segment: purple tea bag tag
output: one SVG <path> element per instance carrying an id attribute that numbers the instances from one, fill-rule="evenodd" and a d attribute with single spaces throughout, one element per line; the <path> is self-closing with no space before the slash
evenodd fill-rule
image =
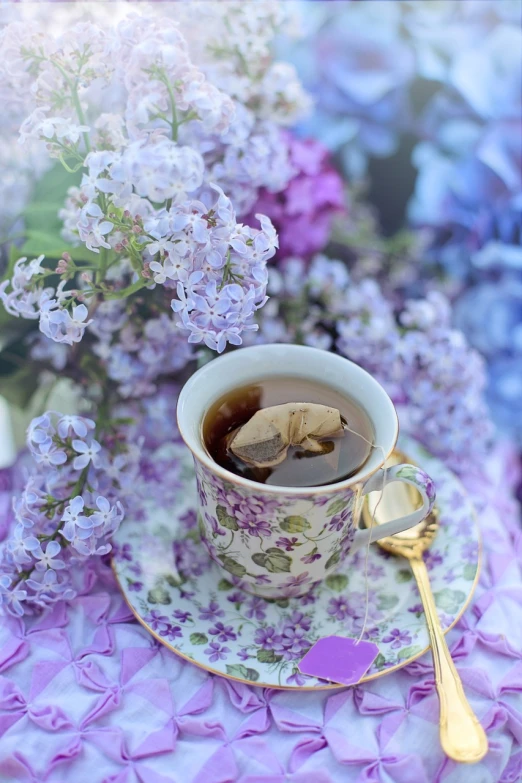
<path id="1" fill-rule="evenodd" d="M 352 638 L 330 636 L 319 639 L 310 649 L 301 660 L 298 666 L 301 673 L 338 683 L 346 685 L 351 685 L 357 683 L 369 669 L 379 652 L 377 645 L 371 642 L 362 641 L 358 643 Z"/>

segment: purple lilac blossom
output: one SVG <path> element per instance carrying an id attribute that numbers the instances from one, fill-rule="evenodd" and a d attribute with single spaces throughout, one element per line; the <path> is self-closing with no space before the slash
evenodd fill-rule
<path id="1" fill-rule="evenodd" d="M 280 269 L 271 270 L 271 283 L 277 294 L 260 319 L 259 342 L 303 342 L 325 348 L 332 348 L 371 372 L 383 384 L 397 407 L 402 428 L 419 438 L 430 451 L 445 460 L 454 469 L 460 472 L 487 452 L 493 431 L 484 400 L 486 381 L 485 365 L 478 353 L 471 348 L 462 334 L 452 327 L 450 304 L 443 295 L 432 291 L 425 299 L 411 300 L 399 308 L 383 294 L 376 281 L 368 279 L 352 282 L 344 263 L 316 255 L 308 269 L 303 261 L 294 260 Z M 330 521 L 337 527 L 341 522 L 342 513 Z M 474 447 L 471 453 L 468 447 L 471 439 Z M 293 319 L 286 320 L 290 311 Z M 291 300 L 292 308 L 286 308 Z"/>
<path id="2" fill-rule="evenodd" d="M 93 421 L 87 418 L 63 416 L 51 411 L 33 420 L 27 431 L 27 446 L 37 466 L 23 490 L 13 503 L 17 523 L 11 537 L 2 544 L 1 576 L 1 610 L 18 615 L 48 606 L 55 601 L 74 597 L 73 572 L 78 564 L 93 555 L 105 555 L 112 549 L 109 540 L 118 528 L 124 514 L 123 507 L 118 498 L 120 488 L 124 486 L 124 476 L 116 486 L 108 478 L 106 471 L 112 460 L 112 455 L 93 438 Z M 77 494 L 71 498 L 71 487 L 77 487 Z M 44 545 L 38 537 L 48 540 Z M 123 556 L 130 558 L 127 550 Z"/>
<path id="3" fill-rule="evenodd" d="M 263 189 L 255 206 L 254 212 L 261 212 L 271 219 L 279 235 L 279 248 L 276 258 L 283 259 L 292 255 L 307 259 L 327 245 L 334 216 L 346 210 L 342 179 L 329 160 L 327 149 L 319 142 L 312 139 L 301 140 L 287 133 L 287 140 L 291 162 L 295 170 L 295 174 L 288 184 L 285 190 L 277 193 Z"/>
<path id="4" fill-rule="evenodd" d="M 204 36 L 194 34 L 194 10 L 181 8 L 175 19 L 152 15 L 129 15 L 112 24 L 66 23 L 50 32 L 39 23 L 16 22 L 4 28 L 0 42 L 0 60 L 6 99 L 18 104 L 21 114 L 20 142 L 31 145 L 43 140 L 49 157 L 62 160 L 68 171 L 82 170 L 81 183 L 70 188 L 61 212 L 64 240 L 108 257 L 99 261 L 106 280 L 77 266 L 66 252 L 55 270 L 42 266 L 43 256 L 28 263 L 22 257 L 0 289 L 0 297 L 10 314 L 39 320 L 41 333 L 62 346 L 80 342 L 86 330 L 97 337 L 94 352 L 124 397 L 154 394 L 158 376 L 181 369 L 194 356 L 190 346 L 202 344 L 221 353 L 227 344 L 241 345 L 243 332 L 257 328 L 254 314 L 266 301 L 266 262 L 277 250 L 278 239 L 269 219 L 260 213 L 253 218 L 261 227 L 235 219 L 251 210 L 261 188 L 282 191 L 294 173 L 287 142 L 280 130 L 307 110 L 309 102 L 291 65 L 274 62 L 269 45 L 285 15 L 261 6 L 258 10 L 259 24 L 254 35 L 248 34 L 253 14 L 224 8 L 204 11 L 212 17 Z M 137 292 L 160 307 L 141 324 L 123 302 Z M 44 352 L 41 340 L 33 344 L 33 356 L 64 367 L 68 354 Z M 55 273 L 62 277 L 57 289 L 46 285 L 47 277 Z M 222 27 L 227 45 L 216 47 L 215 34 Z M 67 281 L 74 279 L 79 288 L 63 289 Z M 74 91 L 81 83 L 82 102 Z M 197 15 L 200 30 L 202 8 Z M 107 51 L 118 52 L 107 59 Z"/>

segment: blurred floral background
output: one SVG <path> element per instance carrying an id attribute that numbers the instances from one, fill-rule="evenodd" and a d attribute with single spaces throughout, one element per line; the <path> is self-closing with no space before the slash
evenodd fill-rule
<path id="1" fill-rule="evenodd" d="M 361 183 L 367 200 L 374 208 L 380 230 L 389 238 L 407 229 L 404 240 L 417 247 L 404 272 L 405 290 L 443 289 L 454 305 L 453 321 L 488 361 L 487 398 L 497 425 L 509 436 L 522 443 L 522 321 L 521 298 L 522 264 L 521 231 L 522 197 L 522 53 L 521 4 L 515 0 L 445 0 L 425 2 L 410 2 L 360 2 L 312 3 L 307 37 L 293 50 L 292 58 L 318 106 L 301 131 L 320 140 L 335 154 L 336 163 L 352 189 Z M 375 261 L 379 270 L 388 275 L 392 271 Z"/>
<path id="2" fill-rule="evenodd" d="M 236 2 L 3 4 L 0 8 L 1 185 L 0 390 L 20 433 L 29 425 L 22 471 L 4 470 L 2 482 L 16 498 L 12 519 L 6 510 L 1 583 L 4 607 L 16 615 L 74 595 L 74 564 L 111 551 L 110 539 L 127 512 L 139 513 L 141 499 L 152 491 L 168 506 L 180 469 L 167 447 L 176 437 L 173 411 L 178 387 L 195 368 L 218 353 L 258 342 L 293 341 L 339 352 L 370 370 L 386 387 L 400 411 L 401 426 L 461 475 L 477 475 L 497 443 L 504 443 L 516 481 L 522 445 L 522 256 L 521 99 L 522 43 L 521 0 L 341 0 L 336 2 Z"/>

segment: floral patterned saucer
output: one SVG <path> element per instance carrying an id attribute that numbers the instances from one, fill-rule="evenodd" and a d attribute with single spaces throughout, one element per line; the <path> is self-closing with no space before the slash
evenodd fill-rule
<path id="1" fill-rule="evenodd" d="M 296 665 L 317 638 L 329 635 L 357 637 L 360 633 L 365 611 L 364 551 L 356 554 L 305 597 L 271 601 L 252 596 L 237 588 L 237 578 L 218 568 L 200 543 L 195 510 L 195 482 L 191 459 L 184 447 L 176 447 L 183 466 L 176 505 L 163 508 L 151 500 L 135 519 L 128 517 L 116 535 L 113 568 L 127 602 L 141 624 L 171 650 L 210 672 L 245 682 L 273 688 L 316 689 L 344 687 L 301 674 Z M 480 553 L 479 535 L 473 507 L 459 480 L 447 467 L 410 439 L 402 438 L 400 445 L 410 458 L 421 464 L 436 482 L 440 529 L 432 548 L 424 555 L 443 628 L 447 630 L 460 618 L 471 598 L 478 576 Z M 364 638 L 378 644 L 378 656 L 362 682 L 409 664 L 429 648 L 429 639 L 419 594 L 407 561 L 385 553 L 375 545 L 371 547 L 368 562 L 369 594 L 368 616 Z"/>

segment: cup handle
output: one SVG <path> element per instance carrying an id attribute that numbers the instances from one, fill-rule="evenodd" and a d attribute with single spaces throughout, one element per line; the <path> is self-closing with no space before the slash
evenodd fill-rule
<path id="1" fill-rule="evenodd" d="M 416 488 L 422 496 L 422 506 L 410 514 L 395 519 L 381 525 L 376 525 L 365 530 L 357 530 L 351 551 L 353 552 L 381 538 L 394 535 L 414 526 L 423 520 L 432 510 L 435 500 L 435 492 L 433 480 L 422 469 L 410 464 L 401 464 L 386 468 L 382 468 L 369 478 L 365 484 L 362 491 L 363 496 L 374 491 L 379 491 L 393 481 L 402 481 Z"/>

